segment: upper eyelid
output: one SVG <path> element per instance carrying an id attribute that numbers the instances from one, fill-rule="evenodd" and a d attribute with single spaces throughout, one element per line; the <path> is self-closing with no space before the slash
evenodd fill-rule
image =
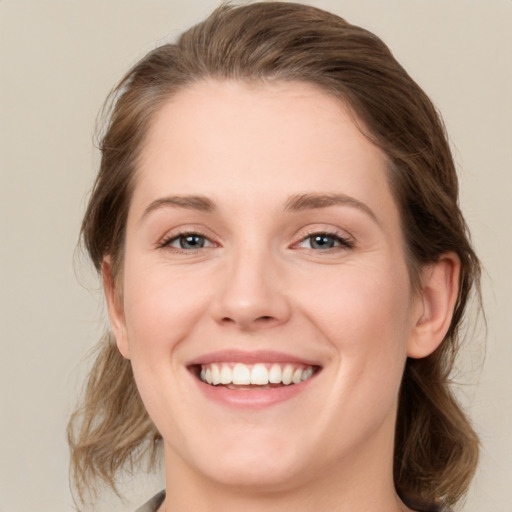
<path id="1" fill-rule="evenodd" d="M 200 225 L 190 224 L 192 225 L 180 225 L 166 230 L 164 235 L 160 236 L 159 241 L 156 243 L 158 244 L 162 241 L 168 241 L 177 238 L 181 236 L 192 235 L 198 235 L 203 237 L 213 242 L 220 238 L 217 234 L 210 229 Z"/>
<path id="2" fill-rule="evenodd" d="M 205 234 L 199 230 L 184 230 L 179 232 L 170 234 L 169 235 L 165 235 L 156 243 L 156 247 L 159 248 L 170 247 L 171 242 L 173 242 L 177 240 L 181 237 L 195 235 L 199 236 L 206 239 L 214 246 L 219 246 L 218 242 L 213 241 L 210 236 Z"/>
<path id="3" fill-rule="evenodd" d="M 340 239 L 354 242 L 355 240 L 354 236 L 345 230 L 333 226 L 331 227 L 323 227 L 319 226 L 317 227 L 307 227 L 300 230 L 297 236 L 302 240 L 311 236 L 316 235 L 321 235 L 321 234 L 329 236 L 336 237 Z"/>
<path id="4" fill-rule="evenodd" d="M 330 237 L 335 239 L 343 246 L 347 248 L 353 248 L 355 245 L 355 241 L 350 237 L 335 233 L 328 232 L 324 231 L 316 231 L 308 235 L 301 237 L 299 241 L 294 243 L 293 246 L 296 246 L 304 242 L 308 239 L 314 236 L 322 235 Z"/>

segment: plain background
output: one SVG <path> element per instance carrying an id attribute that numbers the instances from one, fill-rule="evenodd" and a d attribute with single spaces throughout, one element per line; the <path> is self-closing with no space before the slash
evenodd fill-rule
<path id="1" fill-rule="evenodd" d="M 96 115 L 109 90 L 137 58 L 207 15 L 218 0 L 118 1 L 0 1 L 0 489 L 0 512 L 25 512 L 31 510 L 58 512 L 74 509 L 68 486 L 68 454 L 64 429 L 89 363 L 83 360 L 104 327 L 103 305 L 98 283 L 86 262 L 74 255 L 81 218 L 99 159 L 92 143 Z M 482 463 L 464 510 L 468 512 L 512 512 L 512 345 L 510 319 L 512 232 L 511 226 L 512 118 L 512 0 L 327 0 L 309 2 L 332 11 L 377 33 L 389 44 L 396 56 L 431 97 L 444 116 L 460 174 L 462 206 L 487 273 L 484 290 L 489 331 L 485 348 L 481 328 L 466 349 L 458 375 L 460 396 L 469 410 L 483 442 Z M 104 491 L 104 511 L 131 511 L 163 485 L 161 476 L 138 475 L 126 485 L 128 501 L 124 504 Z"/>

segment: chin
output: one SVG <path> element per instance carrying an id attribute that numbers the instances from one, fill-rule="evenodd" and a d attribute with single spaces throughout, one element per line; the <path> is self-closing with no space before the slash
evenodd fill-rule
<path id="1" fill-rule="evenodd" d="M 296 469 L 297 465 L 292 463 L 268 459 L 264 461 L 261 460 L 241 463 L 233 460 L 220 461 L 213 467 L 204 467 L 200 469 L 209 479 L 227 487 L 234 487 L 247 490 L 251 489 L 255 492 L 278 492 L 294 486 L 294 484 L 301 478 Z"/>
<path id="2" fill-rule="evenodd" d="M 300 478 L 301 468 L 308 468 L 306 450 L 299 448 L 298 443 L 291 440 L 289 434 L 273 435 L 249 435 L 245 433 L 242 440 L 233 435 L 230 439 L 222 441 L 211 441 L 206 444 L 201 443 L 200 453 L 192 454 L 195 461 L 190 460 L 190 465 L 210 480 L 225 486 L 231 486 L 241 488 L 253 488 L 255 492 L 276 491 L 291 487 Z M 217 448 L 212 450 L 212 445 Z"/>

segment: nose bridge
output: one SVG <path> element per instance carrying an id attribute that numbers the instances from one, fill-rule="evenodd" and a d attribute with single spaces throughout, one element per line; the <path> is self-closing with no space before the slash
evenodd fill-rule
<path id="1" fill-rule="evenodd" d="M 215 316 L 218 321 L 235 324 L 244 329 L 253 329 L 265 326 L 276 325 L 287 320 L 290 313 L 290 308 L 283 284 L 283 274 L 279 268 L 278 256 L 269 248 L 261 244 L 245 243 L 231 251 L 226 263 L 226 270 L 221 288 L 217 297 L 217 303 L 215 309 Z"/>

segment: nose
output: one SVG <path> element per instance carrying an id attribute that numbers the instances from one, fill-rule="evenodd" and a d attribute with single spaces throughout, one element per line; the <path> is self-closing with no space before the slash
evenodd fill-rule
<path id="1" fill-rule="evenodd" d="M 218 323 L 235 326 L 242 330 L 253 331 L 277 326 L 288 321 L 291 314 L 290 304 L 287 296 L 283 271 L 268 251 L 260 250 L 245 251 L 228 259 L 223 277 L 212 308 L 213 317 Z"/>

